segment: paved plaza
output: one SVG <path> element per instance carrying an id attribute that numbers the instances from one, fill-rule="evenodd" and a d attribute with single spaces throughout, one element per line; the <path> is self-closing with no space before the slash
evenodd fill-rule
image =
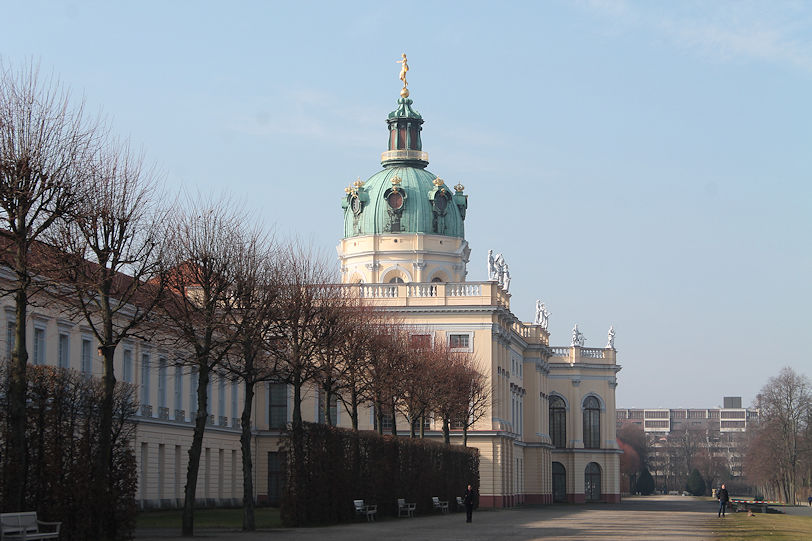
<path id="1" fill-rule="evenodd" d="M 472 524 L 466 524 L 464 513 L 421 517 L 410 519 L 387 519 L 372 523 L 363 522 L 328 527 L 266 530 L 248 534 L 234 531 L 202 530 L 196 533 L 199 538 L 214 541 L 249 541 L 270 540 L 313 541 L 320 540 L 355 541 L 384 539 L 388 541 L 451 540 L 527 540 L 550 539 L 593 540 L 711 540 L 716 526 L 725 520 L 716 518 L 717 502 L 682 496 L 625 497 L 622 504 L 558 505 L 475 512 Z M 155 541 L 178 538 L 179 531 L 152 531 L 140 530 L 135 537 L 140 541 Z"/>

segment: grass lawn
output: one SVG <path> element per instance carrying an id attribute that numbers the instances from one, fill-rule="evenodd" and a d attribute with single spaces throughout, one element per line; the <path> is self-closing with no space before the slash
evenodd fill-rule
<path id="1" fill-rule="evenodd" d="M 740 540 L 759 540 L 766 539 L 778 541 L 805 540 L 812 538 L 812 517 L 794 516 L 789 515 L 756 513 L 751 518 L 744 512 L 728 513 L 725 518 L 714 517 L 710 524 L 715 540 L 733 541 Z"/>
<path id="2" fill-rule="evenodd" d="M 242 525 L 242 509 L 195 509 L 195 528 L 223 528 L 240 529 Z M 156 510 L 154 511 L 141 511 L 137 516 L 137 528 L 181 528 L 181 522 L 182 510 Z M 256 528 L 277 528 L 282 526 L 278 508 L 258 507 L 255 511 Z"/>

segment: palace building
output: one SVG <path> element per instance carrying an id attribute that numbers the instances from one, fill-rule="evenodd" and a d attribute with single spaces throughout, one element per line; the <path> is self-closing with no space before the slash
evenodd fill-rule
<path id="1" fill-rule="evenodd" d="M 480 506 L 503 507 L 527 503 L 620 501 L 615 395 L 619 367 L 612 329 L 606 348 L 586 348 L 577 329 L 558 346 L 551 345 L 546 309 L 538 302 L 535 322 L 522 322 L 511 310 L 510 271 L 502 255 L 488 257 L 489 280 L 477 282 L 466 281 L 470 250 L 465 234 L 469 198 L 461 184 L 451 187 L 428 169 L 429 160 L 421 141 L 423 120 L 410 99 L 403 70 L 404 86 L 395 110 L 387 115 L 388 145 L 381 157 L 382 170 L 346 188 L 341 201 L 345 226 L 337 247 L 343 282 L 376 308 L 393 313 L 412 332 L 471 353 L 490 383 L 491 399 L 487 413 L 469 429 L 468 444 L 480 452 Z M 194 416 L 196 374 L 173 363 L 182 353 L 131 340 L 117 348 L 115 369 L 118 379 L 138 385 L 140 405 L 135 448 L 139 471 L 138 501 L 145 507 L 181 506 Z M 216 373 L 209 389 L 210 414 L 203 445 L 197 499 L 210 505 L 237 504 L 243 495 L 239 435 L 242 389 Z M 285 461 L 278 448 L 282 428 L 292 417 L 292 390 L 284 384 L 268 384 L 257 389 L 253 411 L 255 480 L 256 498 L 261 503 L 277 504 L 282 492 Z M 91 354 L 95 349 L 88 329 L 43 306 L 33 307 L 28 332 L 32 362 L 58 365 L 100 375 L 101 365 Z M 305 394 L 302 410 L 305 421 L 319 422 L 320 393 L 314 388 Z M 6 348 L 10 347 L 14 321 L 13 299 L 2 298 L 7 327 Z M 363 406 L 359 429 L 374 429 L 375 416 L 371 406 Z M 442 438 L 440 421 L 430 421 L 425 432 L 429 438 Z M 336 406 L 336 425 L 350 427 L 349 417 Z M 462 430 L 452 430 L 451 444 L 462 444 Z"/>

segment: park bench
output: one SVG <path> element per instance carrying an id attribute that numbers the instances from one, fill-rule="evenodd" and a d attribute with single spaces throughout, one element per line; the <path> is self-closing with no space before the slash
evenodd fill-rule
<path id="1" fill-rule="evenodd" d="M 18 512 L 16 513 L 4 513 L 0 514 L 0 540 L 29 540 L 58 539 L 60 531 L 61 522 L 45 522 L 38 520 L 36 512 Z"/>
<path id="2" fill-rule="evenodd" d="M 439 510 L 443 513 L 448 513 L 448 501 L 442 501 L 437 497 L 432 497 L 433 507 L 434 509 Z"/>
<path id="3" fill-rule="evenodd" d="M 754 511 L 766 513 L 770 512 L 769 506 L 773 506 L 780 505 L 780 502 L 759 500 L 730 499 L 729 504 L 737 513 L 739 510 L 750 511 Z"/>
<path id="4" fill-rule="evenodd" d="M 414 513 L 416 508 L 416 503 L 408 503 L 403 499 L 397 499 L 398 507 L 398 517 L 414 517 Z"/>
<path id="5" fill-rule="evenodd" d="M 358 500 L 353 501 L 355 509 L 356 515 L 360 516 L 365 517 L 367 521 L 375 521 L 377 510 L 377 505 L 374 504 L 370 505 L 366 505 L 363 499 Z"/>
<path id="6" fill-rule="evenodd" d="M 457 496 L 456 499 L 457 508 L 460 509 L 464 508 L 464 501 L 463 497 Z"/>

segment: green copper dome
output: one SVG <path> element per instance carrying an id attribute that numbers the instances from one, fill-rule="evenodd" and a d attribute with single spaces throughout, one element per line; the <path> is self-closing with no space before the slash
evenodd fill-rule
<path id="1" fill-rule="evenodd" d="M 451 189 L 439 178 L 425 169 L 428 164 L 428 154 L 423 152 L 420 136 L 423 120 L 419 113 L 411 108 L 412 100 L 403 95 L 398 101 L 398 108 L 388 115 L 387 122 L 389 130 L 389 149 L 382 154 L 381 161 L 384 168 L 363 183 L 359 180 L 345 189 L 346 195 L 341 201 L 344 212 L 344 238 L 364 235 L 394 233 L 424 233 L 464 238 L 464 221 L 467 204 L 467 195 L 463 194 L 463 186 L 458 185 Z"/>

